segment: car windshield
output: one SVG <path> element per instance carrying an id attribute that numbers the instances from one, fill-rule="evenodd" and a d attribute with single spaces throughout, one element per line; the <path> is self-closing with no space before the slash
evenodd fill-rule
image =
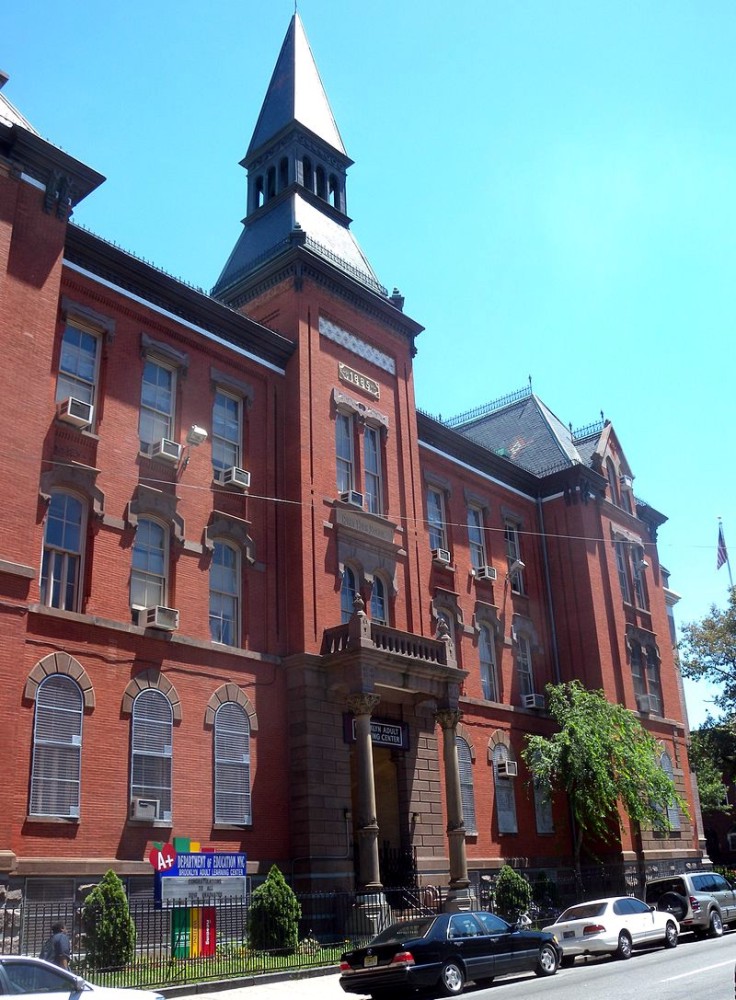
<path id="1" fill-rule="evenodd" d="M 596 902 L 576 905 L 567 909 L 558 917 L 557 922 L 559 923 L 567 921 L 582 919 L 588 919 L 604 915 L 607 903 L 603 902 Z"/>
<path id="2" fill-rule="evenodd" d="M 435 917 L 430 919 L 414 920 L 392 925 L 387 928 L 378 935 L 370 942 L 371 946 L 381 944 L 400 943 L 412 939 L 423 937 L 427 934 L 434 921 Z"/>

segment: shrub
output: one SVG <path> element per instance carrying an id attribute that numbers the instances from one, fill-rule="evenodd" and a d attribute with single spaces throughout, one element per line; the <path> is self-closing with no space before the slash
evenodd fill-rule
<path id="1" fill-rule="evenodd" d="M 496 909 L 503 917 L 512 922 L 516 921 L 529 907 L 532 895 L 532 889 L 529 883 L 524 877 L 509 866 L 504 864 L 499 873 L 496 884 Z"/>
<path id="2" fill-rule="evenodd" d="M 298 923 L 301 916 L 301 907 L 295 895 L 286 882 L 280 870 L 275 864 L 271 868 L 265 881 L 254 891 L 248 916 L 248 930 L 250 946 L 258 950 L 275 950 L 292 953 L 298 946 Z"/>
<path id="3" fill-rule="evenodd" d="M 84 929 L 87 962 L 95 969 L 119 969 L 131 962 L 134 953 L 136 937 L 135 925 L 130 915 L 128 902 L 122 882 L 112 870 L 108 870 L 99 884 L 86 896 L 82 911 L 82 924 Z"/>

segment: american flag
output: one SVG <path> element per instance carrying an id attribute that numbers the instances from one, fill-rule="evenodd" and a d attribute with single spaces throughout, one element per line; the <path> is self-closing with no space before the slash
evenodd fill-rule
<path id="1" fill-rule="evenodd" d="M 720 569 L 728 560 L 728 555 L 723 530 L 722 524 L 719 524 L 717 552 L 717 569 Z"/>

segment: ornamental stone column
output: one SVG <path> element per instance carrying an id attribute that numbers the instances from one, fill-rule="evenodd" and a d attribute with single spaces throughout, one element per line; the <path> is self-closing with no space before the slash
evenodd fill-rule
<path id="1" fill-rule="evenodd" d="M 450 869 L 450 879 L 447 909 L 458 910 L 471 908 L 472 902 L 468 889 L 470 882 L 468 875 L 465 840 L 466 831 L 462 811 L 462 801 L 459 765 L 456 742 L 457 727 L 461 718 L 461 711 L 447 708 L 438 710 L 434 717 L 442 729 L 445 788 L 448 816 L 447 829 Z"/>
<path id="2" fill-rule="evenodd" d="M 348 697 L 348 707 L 355 718 L 356 741 L 355 745 L 357 780 L 357 818 L 356 829 L 358 840 L 360 876 L 363 890 L 370 892 L 379 891 L 382 887 L 380 877 L 378 843 L 379 830 L 377 816 L 371 730 L 371 715 L 381 700 L 376 694 L 360 693 Z"/>

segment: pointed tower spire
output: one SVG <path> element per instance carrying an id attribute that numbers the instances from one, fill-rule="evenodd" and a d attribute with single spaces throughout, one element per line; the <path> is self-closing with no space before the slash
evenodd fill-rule
<path id="1" fill-rule="evenodd" d="M 239 300 L 254 271 L 275 257 L 297 238 L 307 249 L 383 296 L 387 295 L 349 228 L 351 221 L 347 214 L 346 174 L 353 161 L 347 155 L 299 15 L 295 12 L 289 25 L 246 155 L 241 163 L 248 171 L 247 211 L 243 231 L 212 292 L 229 304 Z"/>
<path id="2" fill-rule="evenodd" d="M 278 58 L 246 156 L 246 160 L 263 145 L 271 140 L 283 129 L 294 123 L 299 123 L 345 156 L 346 152 L 326 94 L 300 17 L 296 12 L 292 18 Z"/>

